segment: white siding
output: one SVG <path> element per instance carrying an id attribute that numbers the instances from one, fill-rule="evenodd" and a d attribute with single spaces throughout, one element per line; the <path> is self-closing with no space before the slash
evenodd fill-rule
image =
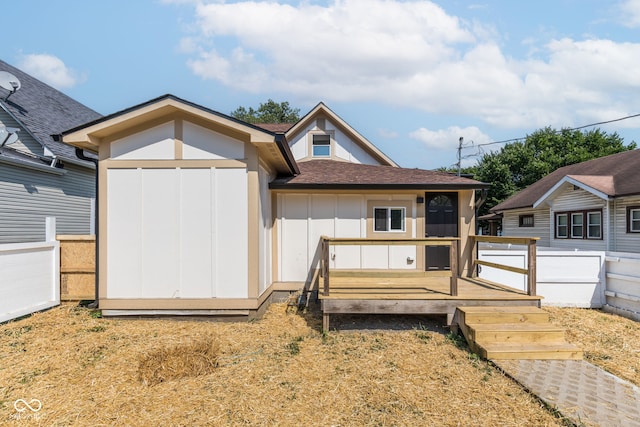
<path id="1" fill-rule="evenodd" d="M 247 281 L 247 190 L 245 169 L 116 169 L 108 170 L 107 233 L 107 298 L 243 298 L 248 296 Z"/>
<path id="2" fill-rule="evenodd" d="M 158 159 L 173 159 L 175 154 L 174 133 L 174 121 L 156 126 L 138 133 L 133 134 L 111 143 L 111 159 L 129 160 Z"/>
<path id="3" fill-rule="evenodd" d="M 295 159 L 298 160 L 311 157 L 309 150 L 310 140 L 309 132 L 313 131 L 329 133 L 333 135 L 332 141 L 333 153 L 334 157 L 354 163 L 377 165 L 381 164 L 363 149 L 358 142 L 351 139 L 328 120 L 326 119 L 324 129 L 320 129 L 315 121 L 302 131 L 298 135 L 296 139 L 290 142 L 290 146 Z"/>
<path id="4" fill-rule="evenodd" d="M 611 223 L 610 227 L 613 233 L 611 247 L 612 251 L 640 253 L 640 233 L 627 233 L 627 206 L 640 206 L 640 197 L 629 197 L 631 198 L 618 199 L 611 203 L 612 206 Z"/>
<path id="5" fill-rule="evenodd" d="M 321 236 L 336 237 L 350 237 L 359 238 L 367 236 L 367 197 L 359 195 L 329 195 L 279 194 L 278 201 L 280 281 L 306 281 L 311 280 L 314 270 L 319 268 L 320 247 L 319 242 Z M 392 247 L 386 246 L 336 246 L 331 248 L 331 268 L 370 269 L 415 269 L 416 262 L 407 262 L 407 256 L 415 260 L 416 254 L 415 247 Z M 414 238 L 416 228 L 415 207 L 407 211 L 407 222 L 411 222 Z M 414 200 L 397 198 L 390 195 L 375 195 L 370 198 L 377 200 L 388 200 L 391 206 L 394 200 Z"/>
<path id="6" fill-rule="evenodd" d="M 243 143 L 239 141 L 197 125 L 188 122 L 184 122 L 183 127 L 183 159 L 242 159 L 244 156 L 244 147 Z"/>
<path id="7" fill-rule="evenodd" d="M 555 212 L 577 211 L 602 209 L 603 232 L 603 239 L 561 239 L 551 238 L 551 247 L 574 249 L 595 250 L 607 250 L 607 240 L 609 236 L 609 231 L 604 224 L 606 220 L 606 209 L 607 203 L 602 199 L 580 188 L 576 189 L 570 184 L 566 184 L 561 194 L 552 201 L 550 211 L 552 227 L 550 229 L 550 235 L 553 235 L 555 224 Z"/>
<path id="8" fill-rule="evenodd" d="M 506 211 L 503 216 L 502 224 L 503 236 L 516 237 L 537 237 L 541 239 L 537 243 L 539 246 L 550 247 L 550 214 L 548 208 L 543 209 L 529 209 Z M 529 215 L 534 214 L 534 227 L 519 227 L 519 219 L 520 215 Z"/>

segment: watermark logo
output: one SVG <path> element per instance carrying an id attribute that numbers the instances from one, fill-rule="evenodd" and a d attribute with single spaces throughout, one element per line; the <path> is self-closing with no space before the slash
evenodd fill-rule
<path id="1" fill-rule="evenodd" d="M 15 419 L 29 418 L 38 419 L 40 414 L 37 413 L 42 409 L 43 405 L 39 399 L 32 399 L 28 401 L 24 399 L 19 399 L 14 402 L 14 407 L 17 413 L 13 415 L 14 420 Z"/>

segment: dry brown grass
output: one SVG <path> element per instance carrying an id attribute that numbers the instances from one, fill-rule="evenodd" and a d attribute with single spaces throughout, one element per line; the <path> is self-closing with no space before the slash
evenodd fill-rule
<path id="1" fill-rule="evenodd" d="M 219 352 L 219 343 L 216 337 L 206 337 L 195 340 L 167 347 L 165 346 L 141 356 L 139 360 L 138 377 L 143 384 L 150 385 L 181 378 L 196 377 L 213 373 L 218 364 Z"/>
<path id="2" fill-rule="evenodd" d="M 584 359 L 627 381 L 640 385 L 640 323 L 612 314 L 602 312 L 598 310 L 571 308 L 545 308 L 551 315 L 552 322 L 567 328 L 567 340 L 584 348 Z"/>
<path id="3" fill-rule="evenodd" d="M 262 320 L 248 323 L 220 323 L 190 320 L 160 319 L 93 319 L 91 310 L 66 305 L 0 326 L 0 424 L 16 421 L 17 415 L 12 403 L 17 399 L 39 399 L 43 405 L 41 412 L 21 416 L 24 425 L 279 425 L 342 426 L 365 425 L 501 426 L 562 425 L 562 421 L 554 417 L 534 398 L 488 364 L 469 353 L 465 347 L 431 324 L 395 331 L 345 331 L 321 334 L 319 315 L 286 314 L 286 304 L 273 304 Z M 212 362 L 218 353 L 217 367 L 202 371 L 193 367 L 173 380 L 163 373 L 163 381 L 141 381 L 145 357 L 157 362 L 173 350 L 180 355 L 197 353 L 188 343 L 209 343 L 198 347 Z M 557 322 L 564 323 L 564 310 L 551 310 Z M 628 328 L 638 334 L 637 323 Z M 216 343 L 220 346 L 216 354 L 212 349 Z"/>

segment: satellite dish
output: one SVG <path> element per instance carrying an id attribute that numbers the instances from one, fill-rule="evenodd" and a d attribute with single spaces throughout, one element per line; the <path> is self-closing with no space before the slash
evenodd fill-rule
<path id="1" fill-rule="evenodd" d="M 18 133 L 19 129 L 15 128 L 8 128 L 0 124 L 0 147 L 14 143 L 18 140 Z"/>
<path id="2" fill-rule="evenodd" d="M 14 75 L 6 71 L 0 71 L 0 87 L 12 93 L 13 93 L 20 89 L 21 84 L 18 78 Z"/>

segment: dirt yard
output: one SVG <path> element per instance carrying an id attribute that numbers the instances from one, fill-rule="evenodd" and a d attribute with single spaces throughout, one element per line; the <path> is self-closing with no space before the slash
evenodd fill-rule
<path id="1" fill-rule="evenodd" d="M 465 343 L 440 326 L 445 319 L 424 317 L 332 317 L 332 326 L 340 329 L 323 336 L 318 313 L 287 314 L 284 304 L 273 304 L 262 320 L 246 323 L 226 323 L 192 320 L 160 319 L 104 319 L 91 310 L 68 304 L 0 326 L 0 424 L 61 426 L 66 425 L 168 425 L 355 426 L 359 425 L 400 426 L 544 426 L 567 425 L 539 402 L 489 364 L 468 352 Z M 636 322 L 590 310 L 550 309 L 555 322 L 573 328 L 568 335 L 570 341 L 583 345 L 589 361 L 639 385 L 640 326 Z M 21 402 L 14 406 L 19 398 L 41 410 L 34 413 Z"/>

